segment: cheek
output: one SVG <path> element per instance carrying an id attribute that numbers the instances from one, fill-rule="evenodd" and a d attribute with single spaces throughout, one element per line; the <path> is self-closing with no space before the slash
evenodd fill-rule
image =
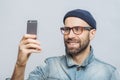
<path id="1" fill-rule="evenodd" d="M 64 35 L 64 40 L 67 40 L 68 38 L 68 36 L 66 35 Z"/>
<path id="2" fill-rule="evenodd" d="M 81 34 L 79 37 L 79 38 L 81 42 L 82 43 L 86 41 L 90 40 L 90 34 L 88 33 L 86 34 Z"/>

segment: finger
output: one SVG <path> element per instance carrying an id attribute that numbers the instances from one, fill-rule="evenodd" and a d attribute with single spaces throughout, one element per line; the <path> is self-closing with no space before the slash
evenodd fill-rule
<path id="1" fill-rule="evenodd" d="M 41 47 L 39 45 L 33 44 L 29 44 L 25 45 L 26 47 L 26 49 L 34 49 L 41 50 Z"/>
<path id="2" fill-rule="evenodd" d="M 32 34 L 25 34 L 22 39 L 22 40 L 30 38 L 32 39 L 36 39 L 38 37 L 36 35 Z"/>
<path id="3" fill-rule="evenodd" d="M 34 49 L 28 49 L 28 53 L 40 53 L 41 52 L 41 48 L 40 50 Z"/>
<path id="4" fill-rule="evenodd" d="M 35 44 L 40 45 L 40 42 L 38 40 L 32 39 L 27 39 L 25 40 L 24 40 L 20 43 L 25 45 L 26 44 Z"/>

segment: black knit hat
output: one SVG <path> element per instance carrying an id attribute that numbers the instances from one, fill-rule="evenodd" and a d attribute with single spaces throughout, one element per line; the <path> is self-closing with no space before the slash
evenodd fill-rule
<path id="1" fill-rule="evenodd" d="M 80 18 L 86 22 L 92 27 L 95 29 L 96 29 L 96 22 L 92 15 L 91 14 L 91 13 L 85 10 L 80 9 L 77 9 L 70 11 L 67 13 L 66 13 L 65 17 L 64 15 L 63 23 L 65 23 L 65 19 L 69 17 L 75 17 Z"/>

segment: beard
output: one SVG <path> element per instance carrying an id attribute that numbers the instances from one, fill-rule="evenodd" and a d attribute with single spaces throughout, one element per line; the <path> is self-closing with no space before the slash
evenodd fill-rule
<path id="1" fill-rule="evenodd" d="M 90 42 L 89 35 L 82 41 L 80 38 L 75 39 L 77 38 L 70 38 L 64 39 L 65 49 L 67 55 L 72 55 L 70 56 L 81 54 L 81 52 L 85 50 L 88 46 Z"/>

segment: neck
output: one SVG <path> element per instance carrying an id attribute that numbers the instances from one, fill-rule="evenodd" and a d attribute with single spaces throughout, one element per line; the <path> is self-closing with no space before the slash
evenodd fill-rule
<path id="1" fill-rule="evenodd" d="M 89 55 L 90 51 L 90 46 L 88 46 L 85 50 L 81 52 L 77 55 L 72 55 L 72 57 L 75 63 L 79 65 L 81 65 L 87 57 Z"/>

